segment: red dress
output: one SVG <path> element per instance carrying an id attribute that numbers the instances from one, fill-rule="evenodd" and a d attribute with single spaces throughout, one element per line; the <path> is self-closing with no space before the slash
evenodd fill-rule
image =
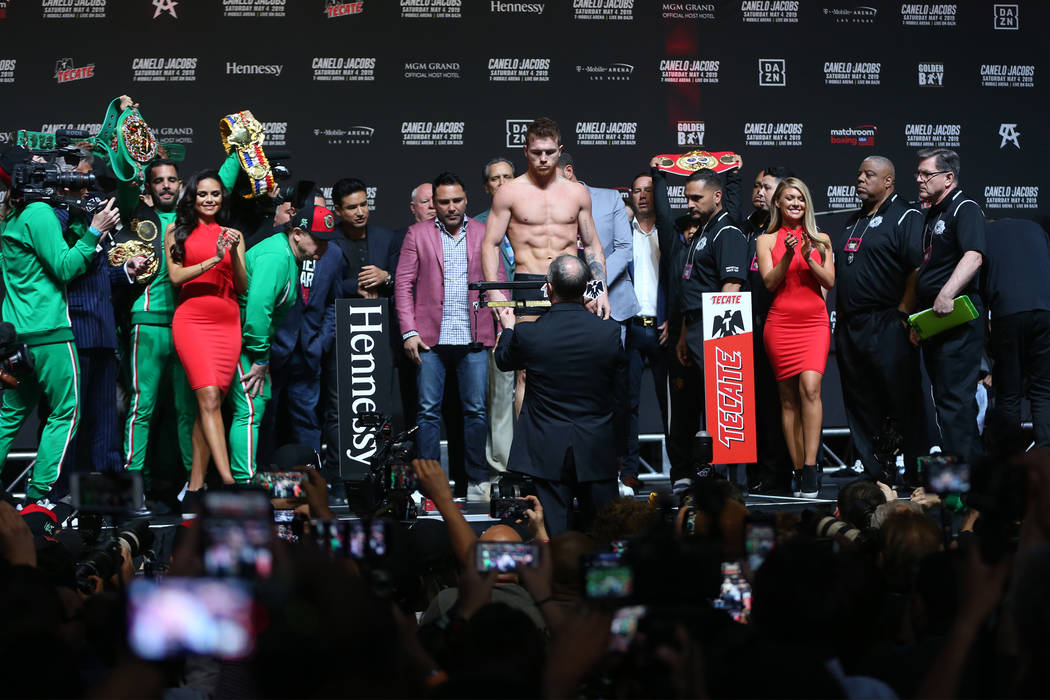
<path id="1" fill-rule="evenodd" d="M 818 280 L 796 247 L 796 253 L 792 258 L 781 284 L 776 290 L 764 327 L 764 341 L 767 353 L 777 381 L 781 381 L 807 371 L 824 373 L 830 344 L 830 326 L 826 303 Z M 791 232 L 801 239 L 801 229 L 791 230 L 782 227 L 777 233 L 776 242 L 771 252 L 773 265 L 777 265 L 786 252 L 785 237 Z M 810 251 L 810 257 L 819 263 L 821 254 L 815 248 Z"/>
<path id="2" fill-rule="evenodd" d="M 172 324 L 173 343 L 188 377 L 191 388 L 195 390 L 207 386 L 218 386 L 224 393 L 231 383 L 240 354 L 242 338 L 239 306 L 233 281 L 232 260 L 233 251 L 227 251 L 221 262 L 197 277 L 183 284 Z M 185 241 L 184 267 L 192 267 L 214 256 L 221 227 L 217 224 L 200 223 Z"/>

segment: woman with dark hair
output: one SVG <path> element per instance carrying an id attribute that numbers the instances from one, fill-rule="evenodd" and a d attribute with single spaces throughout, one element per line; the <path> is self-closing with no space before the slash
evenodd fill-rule
<path id="1" fill-rule="evenodd" d="M 173 342 L 198 401 L 198 415 L 194 424 L 192 468 L 187 489 L 190 493 L 202 490 L 209 459 L 213 459 L 224 483 L 233 483 L 221 409 L 222 400 L 232 381 L 241 349 L 241 326 L 237 295 L 246 291 L 248 280 L 245 264 L 245 244 L 240 232 L 223 226 L 227 219 L 229 196 L 216 171 L 204 170 L 187 179 L 183 195 L 177 207 L 177 219 L 165 232 L 165 251 L 168 273 L 174 286 L 181 289 L 172 324 Z"/>
<path id="2" fill-rule="evenodd" d="M 777 383 L 782 412 L 782 427 L 794 468 L 793 491 L 795 496 L 816 497 L 819 493 L 817 454 L 821 440 L 822 420 L 821 386 L 830 344 L 830 326 L 824 291 L 834 286 L 835 270 L 830 238 L 817 230 L 809 190 L 799 178 L 789 177 L 781 181 L 774 193 L 767 232 L 756 239 L 757 262 L 765 287 L 774 294 L 763 332 L 765 346 Z"/>

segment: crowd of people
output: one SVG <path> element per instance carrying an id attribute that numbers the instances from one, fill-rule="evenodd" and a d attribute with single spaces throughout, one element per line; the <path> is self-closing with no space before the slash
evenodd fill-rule
<path id="1" fill-rule="evenodd" d="M 6 628 L 0 656 L 8 695 L 23 697 L 845 697 L 1045 697 L 1050 547 L 1050 452 L 1017 444 L 985 467 L 1012 477 L 974 500 L 955 537 L 937 524 L 937 494 L 918 493 L 908 501 L 864 478 L 845 485 L 828 510 L 767 514 L 745 508 L 739 487 L 714 475 L 694 480 L 678 507 L 668 496 L 651 503 L 619 496 L 601 508 L 588 531 L 569 530 L 551 537 L 540 498 L 525 496 L 522 515 L 476 533 L 459 509 L 440 463 L 415 459 L 411 468 L 442 517 L 421 518 L 409 528 L 397 521 L 365 520 L 357 546 L 340 539 L 320 472 L 310 469 L 303 503 L 297 503 L 290 537 L 248 537 L 250 521 L 230 521 L 230 505 L 257 492 L 222 485 L 208 494 L 224 497 L 225 512 L 206 499 L 198 517 L 178 525 L 173 548 L 154 544 L 146 529 L 130 526 L 113 541 L 81 529 L 68 530 L 47 509 L 0 507 L 0 605 Z M 248 552 L 249 568 L 232 566 Z"/>

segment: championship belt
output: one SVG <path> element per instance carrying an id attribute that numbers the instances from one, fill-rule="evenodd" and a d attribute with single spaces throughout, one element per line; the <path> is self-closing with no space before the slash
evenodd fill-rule
<path id="1" fill-rule="evenodd" d="M 132 239 L 113 245 L 108 252 L 108 263 L 113 266 L 123 266 L 131 257 L 141 256 L 148 259 L 147 269 L 135 276 L 135 283 L 149 283 L 157 273 L 159 266 L 159 259 L 154 249 L 150 244 L 137 240 Z"/>
<path id="2" fill-rule="evenodd" d="M 119 97 L 111 102 L 98 134 L 93 139 L 93 152 L 107 162 L 115 175 L 121 182 L 130 182 L 142 179 L 144 167 L 158 155 L 158 144 L 155 133 L 145 122 L 137 108 L 130 106 L 121 111 Z"/>
<path id="3" fill-rule="evenodd" d="M 262 148 L 265 137 L 262 125 L 245 111 L 237 113 L 225 116 L 220 122 L 220 129 L 223 145 L 227 154 L 235 150 L 242 168 L 247 174 L 251 182 L 252 191 L 246 198 L 258 197 L 276 188 L 276 183 L 270 164 Z"/>
<path id="4" fill-rule="evenodd" d="M 687 176 L 701 169 L 710 169 L 717 173 L 724 172 L 738 167 L 737 154 L 730 152 L 709 152 L 696 150 L 683 154 L 666 154 L 658 156 L 657 167 L 662 171 Z"/>

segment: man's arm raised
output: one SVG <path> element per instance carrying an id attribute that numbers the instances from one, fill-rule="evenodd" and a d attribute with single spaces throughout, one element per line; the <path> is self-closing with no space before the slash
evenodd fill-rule
<path id="1" fill-rule="evenodd" d="M 486 229 L 481 250 L 482 271 L 487 282 L 493 282 L 500 281 L 499 269 L 502 264 L 500 257 L 500 245 L 507 231 L 510 219 L 510 200 L 505 187 L 501 187 L 495 194 L 489 216 L 486 223 Z M 505 301 L 506 297 L 502 292 L 494 290 L 487 292 L 492 300 Z"/>
<path id="2" fill-rule="evenodd" d="M 584 248 L 586 262 L 591 272 L 593 279 L 601 281 L 605 287 L 605 292 L 595 300 L 595 314 L 604 319 L 609 319 L 611 311 L 609 302 L 605 266 L 605 258 L 601 242 L 597 234 L 591 210 L 591 198 L 585 187 L 581 187 L 583 199 L 578 219 L 578 227 Z"/>

